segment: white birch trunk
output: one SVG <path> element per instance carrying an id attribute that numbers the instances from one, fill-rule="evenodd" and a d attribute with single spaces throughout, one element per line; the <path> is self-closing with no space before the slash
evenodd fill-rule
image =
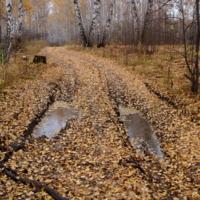
<path id="1" fill-rule="evenodd" d="M 17 43 L 18 41 L 18 46 L 21 44 L 23 31 L 23 0 L 19 0 L 18 15 L 18 40 Z"/>
<path id="2" fill-rule="evenodd" d="M 6 0 L 6 4 L 7 20 L 7 31 L 6 42 L 5 57 L 8 61 L 9 60 L 13 44 L 14 30 L 13 21 L 12 6 L 12 0 Z"/>
<path id="3" fill-rule="evenodd" d="M 87 45 L 87 40 L 84 29 L 81 15 L 78 3 L 78 0 L 74 0 L 73 3 L 74 1 L 75 10 L 78 23 L 78 26 L 80 30 L 80 34 L 83 42 L 83 46 L 86 47 Z"/>
<path id="4" fill-rule="evenodd" d="M 139 42 L 140 38 L 140 24 L 138 16 L 136 4 L 135 0 L 131 0 L 131 2 L 134 18 L 135 16 L 136 25 L 137 43 Z"/>
<path id="5" fill-rule="evenodd" d="M 98 8 L 99 9 L 97 13 L 97 18 L 96 22 L 97 26 L 97 46 L 99 46 L 101 42 L 101 29 L 100 24 L 101 26 L 101 21 L 100 8 L 101 10 L 100 6 L 101 2 L 100 1 Z"/>
<path id="6" fill-rule="evenodd" d="M 100 32 L 100 0 L 94 0 L 94 10 L 93 14 L 92 21 L 89 32 L 88 42 L 88 46 L 91 47 L 93 46 L 94 36 L 94 30 L 97 24 L 98 30 L 96 30 Z"/>
<path id="7" fill-rule="evenodd" d="M 110 27 L 111 21 L 113 14 L 114 7 L 115 1 L 116 0 L 112 0 L 110 9 L 108 15 L 106 22 L 106 26 L 104 30 L 102 41 L 101 45 L 98 47 L 105 47 L 106 43 L 106 41 L 108 33 Z"/>
<path id="8" fill-rule="evenodd" d="M 150 22 L 149 22 L 151 18 L 152 14 L 153 2 L 153 0 L 148 0 L 147 9 L 144 21 L 144 25 L 142 30 L 141 39 L 141 44 L 144 44 L 147 32 L 149 25 Z"/>

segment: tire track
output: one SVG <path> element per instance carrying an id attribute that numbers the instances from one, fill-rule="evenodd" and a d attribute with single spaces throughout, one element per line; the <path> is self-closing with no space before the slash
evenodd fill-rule
<path id="1" fill-rule="evenodd" d="M 63 71 L 63 77 L 60 77 L 60 81 L 62 81 L 62 84 L 56 86 L 59 87 L 58 92 L 57 92 L 55 100 L 63 100 L 69 102 L 73 101 L 73 97 L 75 96 L 77 89 L 76 87 L 77 83 L 77 76 L 75 71 L 71 64 L 66 63 L 66 61 L 53 55 L 49 53 L 47 49 L 44 49 L 42 53 L 46 56 L 54 60 L 55 61 L 62 67 Z"/>

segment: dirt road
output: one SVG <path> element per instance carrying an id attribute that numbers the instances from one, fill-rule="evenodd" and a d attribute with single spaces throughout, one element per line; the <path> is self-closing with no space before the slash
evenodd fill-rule
<path id="1" fill-rule="evenodd" d="M 62 195 L 70 199 L 180 199 L 199 199 L 199 177 L 198 173 L 200 160 L 199 147 L 199 128 L 166 102 L 161 100 L 147 89 L 140 79 L 124 68 L 108 60 L 98 58 L 88 54 L 68 50 L 64 47 L 47 47 L 40 53 L 48 57 L 48 62 L 52 64 L 43 75 L 36 80 L 25 83 L 23 87 L 15 91 L 10 98 L 18 98 L 5 105 L 1 129 L 6 140 L 7 146 L 25 133 L 30 132 L 31 128 L 30 124 L 34 125 L 41 116 L 41 112 L 53 102 L 59 100 L 69 102 L 76 108 L 82 111 L 81 117 L 72 119 L 67 128 L 51 139 L 44 138 L 34 139 L 30 136 L 26 138 L 26 143 L 24 148 L 12 153 L 5 165 L 17 171 L 19 176 L 31 179 L 47 185 Z M 139 155 L 131 145 L 126 135 L 124 126 L 119 120 L 119 105 L 136 108 L 149 122 L 160 139 L 162 149 L 166 157 L 164 161 L 159 161 L 147 152 L 146 156 Z M 0 196 L 7 200 L 9 195 L 14 199 L 52 199 L 47 193 L 13 181 L 1 172 Z M 15 116 L 14 120 L 10 119 Z"/>

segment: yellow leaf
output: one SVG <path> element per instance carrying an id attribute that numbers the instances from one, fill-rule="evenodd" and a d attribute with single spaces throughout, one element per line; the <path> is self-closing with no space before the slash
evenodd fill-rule
<path id="1" fill-rule="evenodd" d="M 133 182 L 137 181 L 136 180 L 135 178 L 130 178 L 129 180 Z"/>
<path id="2" fill-rule="evenodd" d="M 55 156 L 55 153 L 51 153 L 51 156 Z"/>
<path id="3" fill-rule="evenodd" d="M 133 176 L 131 175 L 135 174 L 135 170 L 133 170 L 129 172 L 129 176 Z"/>

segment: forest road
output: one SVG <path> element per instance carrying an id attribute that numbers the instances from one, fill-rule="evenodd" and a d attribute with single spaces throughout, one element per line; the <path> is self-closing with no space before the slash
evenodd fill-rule
<path id="1" fill-rule="evenodd" d="M 92 192 L 91 181 L 94 181 L 94 186 L 97 191 L 95 198 L 100 199 L 108 198 L 119 199 L 165 199 L 184 195 L 189 197 L 191 193 L 182 188 L 192 188 L 193 194 L 197 194 L 199 189 L 198 185 L 199 179 L 193 170 L 198 162 L 199 154 L 198 136 L 195 125 L 188 122 L 187 117 L 178 117 L 176 109 L 169 105 L 150 92 L 138 76 L 133 74 L 124 67 L 116 64 L 108 59 L 103 59 L 91 54 L 66 49 L 66 47 L 48 47 L 42 51 L 48 57 L 56 62 L 62 64 L 71 71 L 73 75 L 68 77 L 73 79 L 71 87 L 74 91 L 69 93 L 74 106 L 82 109 L 83 113 L 82 117 L 71 123 L 71 128 L 65 132 L 72 134 L 73 139 L 71 148 L 75 151 L 75 155 L 78 157 L 76 161 L 79 173 L 79 178 L 84 177 L 91 177 L 86 182 L 91 184 L 86 190 L 82 184 L 85 180 L 78 186 L 84 191 Z M 147 152 L 145 157 L 137 154 L 135 150 L 131 145 L 125 132 L 124 125 L 120 123 L 119 118 L 119 105 L 130 108 L 134 107 L 144 116 L 152 126 L 155 132 L 160 138 L 161 146 L 164 147 L 164 154 L 169 156 L 167 167 L 165 163 L 159 161 Z M 190 162 L 182 162 L 182 155 L 190 159 Z M 180 124 L 185 124 L 184 130 Z M 104 184 L 98 187 L 98 183 Z M 178 187 L 181 183 L 184 187 Z M 175 154 L 177 159 L 173 159 Z M 73 133 L 77 132 L 76 137 Z M 173 123 L 173 129 L 170 127 Z M 173 133 L 176 129 L 176 135 Z M 187 130 L 187 134 L 183 133 Z M 184 175 L 184 178 L 180 178 Z"/>
<path id="2" fill-rule="evenodd" d="M 133 74 L 125 68 L 108 59 L 103 59 L 91 54 L 69 50 L 65 47 L 46 47 L 41 51 L 41 55 L 47 56 L 48 65 L 44 73 L 35 80 L 29 80 L 20 88 L 12 93 L 14 100 L 5 104 L 3 119 L 4 119 L 3 130 L 10 130 L 3 133 L 5 138 L 10 138 L 7 142 L 16 140 L 16 138 L 22 136 L 23 132 L 37 115 L 38 111 L 42 112 L 53 101 L 63 101 L 68 103 L 76 109 L 81 110 L 81 117 L 71 118 L 66 128 L 50 139 L 43 137 L 36 139 L 32 137 L 27 138 L 25 148 L 13 153 L 4 165 L 18 171 L 18 176 L 37 181 L 52 188 L 62 196 L 71 199 L 95 200 L 100 199 L 132 200 L 137 199 L 178 199 L 196 199 L 192 195 L 198 195 L 199 187 L 199 177 L 197 172 L 200 161 L 198 136 L 194 124 L 190 122 L 183 116 L 179 117 L 176 109 L 161 100 L 147 89 L 138 76 Z M 165 154 L 165 161 L 161 161 L 147 152 L 145 156 L 138 154 L 129 142 L 124 126 L 119 120 L 119 105 L 125 107 L 134 108 L 147 119 L 160 139 L 162 149 Z M 0 193 L 8 200 L 12 194 L 13 199 L 52 199 L 46 192 L 33 189 L 28 185 L 24 185 L 19 182 L 15 182 L 0 173 L 1 178 Z M 14 120 L 9 119 L 18 113 Z"/>
<path id="3" fill-rule="evenodd" d="M 103 184 L 97 190 L 96 199 L 106 198 L 106 191 L 109 187 L 111 197 L 119 199 L 132 199 L 136 193 L 129 188 L 136 188 L 132 190 L 141 190 L 141 198 L 145 199 L 152 195 L 148 186 L 150 177 L 148 169 L 150 165 L 143 162 L 143 158 L 139 156 L 131 145 L 125 132 L 124 126 L 119 120 L 119 105 L 126 106 L 133 106 L 135 99 L 135 95 L 139 90 L 146 91 L 145 86 L 138 80 L 132 77 L 126 70 L 106 61 L 91 55 L 84 56 L 85 54 L 69 51 L 64 47 L 47 47 L 42 52 L 50 61 L 58 64 L 65 68 L 70 75 L 66 75 L 62 77 L 64 83 L 62 87 L 62 91 L 58 99 L 60 100 L 71 102 L 75 108 L 81 109 L 82 113 L 81 118 L 70 121 L 70 128 L 66 128 L 66 133 L 61 135 L 67 143 L 69 148 L 73 149 L 75 157 L 70 157 L 74 162 L 74 167 L 78 172 L 79 179 L 84 179 L 77 187 L 81 188 L 85 193 L 89 192 L 91 196 L 92 190 L 90 185 L 86 190 L 85 185 L 93 183 L 95 188 L 99 183 Z M 158 163 L 156 159 L 152 159 L 152 163 Z M 126 84 L 134 81 L 135 86 L 130 84 Z M 155 169 L 160 168 L 160 166 L 155 164 Z M 135 176 L 135 182 L 131 177 Z M 144 169 L 140 166 L 144 164 Z M 127 189 L 122 189 L 123 186 Z M 134 90 L 136 87 L 138 91 Z"/>

